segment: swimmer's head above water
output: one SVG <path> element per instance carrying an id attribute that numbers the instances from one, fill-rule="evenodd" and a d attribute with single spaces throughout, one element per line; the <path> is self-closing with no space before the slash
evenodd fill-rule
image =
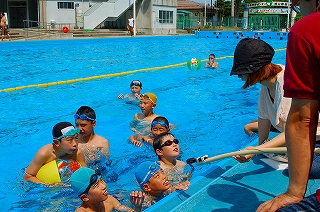
<path id="1" fill-rule="evenodd" d="M 141 100 L 145 99 L 148 100 L 154 104 L 156 104 L 157 100 L 157 96 L 154 94 L 150 92 L 146 92 L 148 93 L 143 93 L 145 94 L 141 95 Z"/>
<path id="2" fill-rule="evenodd" d="M 81 106 L 77 111 L 75 115 L 74 116 L 75 119 L 87 120 L 91 121 L 95 121 L 96 119 L 96 115 L 94 110 L 88 106 Z"/>
<path id="3" fill-rule="evenodd" d="M 54 139 L 61 140 L 63 138 L 75 136 L 77 134 L 79 134 L 79 129 L 74 127 L 71 123 L 67 122 L 61 122 L 57 124 L 53 127 L 52 134 Z"/>
<path id="4" fill-rule="evenodd" d="M 130 84 L 130 88 L 133 86 L 137 86 L 141 88 L 142 88 L 142 84 L 141 81 L 137 80 L 133 80 Z"/>

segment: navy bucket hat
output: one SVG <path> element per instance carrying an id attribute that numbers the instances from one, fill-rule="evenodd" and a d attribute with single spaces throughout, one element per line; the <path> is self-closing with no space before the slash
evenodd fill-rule
<path id="1" fill-rule="evenodd" d="M 267 43 L 262 40 L 249 38 L 245 38 L 240 41 L 237 45 L 234 54 L 234 60 L 232 69 L 230 75 L 239 75 L 250 74 L 255 72 L 259 70 L 264 66 L 271 63 L 274 53 L 274 49 Z"/>

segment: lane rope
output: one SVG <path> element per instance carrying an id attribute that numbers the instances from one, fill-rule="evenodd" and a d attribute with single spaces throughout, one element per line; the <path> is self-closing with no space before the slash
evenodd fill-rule
<path id="1" fill-rule="evenodd" d="M 20 86 L 9 88 L 5 88 L 1 90 L 0 91 L 1 92 L 10 92 L 31 88 L 44 88 L 52 86 L 67 84 L 70 84 L 80 82 L 88 81 L 105 78 L 117 77 L 131 74 L 136 73 L 150 71 L 155 71 L 172 68 L 183 66 L 187 66 L 187 61 L 182 63 L 175 64 L 157 67 L 147 68 L 122 72 L 108 74 L 104 74 L 96 76 L 66 80 L 54 82 L 45 83 L 37 84 L 33 84 L 24 86 Z M 233 56 L 223 56 L 215 59 L 216 60 L 222 60 L 226 59 L 233 58 Z M 274 51 L 276 52 L 286 50 L 286 48 L 281 48 L 276 50 Z M 204 59 L 200 61 L 203 62 L 207 61 L 207 59 Z"/>

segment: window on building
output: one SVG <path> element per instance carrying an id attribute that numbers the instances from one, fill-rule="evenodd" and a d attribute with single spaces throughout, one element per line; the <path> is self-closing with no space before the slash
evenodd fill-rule
<path id="1" fill-rule="evenodd" d="M 173 11 L 169 11 L 159 10 L 159 23 L 168 23 L 173 24 Z"/>
<path id="2" fill-rule="evenodd" d="M 58 2 L 58 9 L 74 9 L 74 2 Z"/>

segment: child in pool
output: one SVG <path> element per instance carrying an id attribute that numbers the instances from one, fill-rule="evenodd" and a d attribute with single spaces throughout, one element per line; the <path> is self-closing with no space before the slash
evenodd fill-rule
<path id="1" fill-rule="evenodd" d="M 134 115 L 133 121 L 131 123 L 131 130 L 138 134 L 139 135 L 144 135 L 150 133 L 150 129 L 149 127 L 153 119 L 157 117 L 159 115 L 154 114 L 153 110 L 156 106 L 157 96 L 152 93 L 149 92 L 142 95 L 140 100 L 140 104 L 139 105 L 142 113 L 138 113 Z"/>
<path id="2" fill-rule="evenodd" d="M 110 212 L 114 210 L 119 211 L 128 211 L 132 212 L 137 211 L 141 211 L 142 207 L 143 198 L 144 198 L 142 194 L 137 194 L 131 198 L 131 203 L 136 206 L 134 210 L 126 206 L 121 204 L 117 199 L 112 196 L 108 194 L 106 182 L 102 179 L 100 175 L 96 173 L 93 169 L 82 167 L 72 174 L 71 179 L 70 177 L 71 186 L 76 193 L 80 198 L 82 200 L 82 204 L 75 210 L 76 212 L 95 211 L 101 211 Z"/>
<path id="3" fill-rule="evenodd" d="M 94 110 L 88 106 L 81 106 L 77 111 L 75 115 L 74 115 L 76 127 L 80 129 L 79 140 L 79 148 L 84 152 L 86 161 L 89 167 L 93 168 L 92 166 L 100 161 L 102 157 L 109 157 L 109 143 L 107 139 L 99 135 L 95 134 L 94 129 L 96 125 L 96 114 Z"/>
<path id="4" fill-rule="evenodd" d="M 138 166 L 135 172 L 135 176 L 138 183 L 143 191 L 144 199 L 142 206 L 144 207 L 148 207 L 155 203 L 164 197 L 164 196 L 169 194 L 176 190 L 187 190 L 190 183 L 186 182 L 175 186 L 171 186 L 168 180 L 168 176 L 165 174 L 158 161 L 155 162 L 151 161 L 145 161 Z M 132 200 L 133 199 L 140 196 L 140 193 L 136 191 L 137 192 L 131 192 L 130 196 Z"/>
<path id="5" fill-rule="evenodd" d="M 36 176 L 41 167 L 46 164 L 54 160 L 58 161 L 61 159 L 65 161 L 65 166 L 58 169 L 61 177 L 66 177 L 62 175 L 68 174 L 62 172 L 67 171 L 75 171 L 82 166 L 86 166 L 84 155 L 82 151 L 78 149 L 78 139 L 79 129 L 75 128 L 71 123 L 67 122 L 60 122 L 55 125 L 52 130 L 53 140 L 53 144 L 48 144 L 39 149 L 34 158 L 26 170 L 24 176 L 24 180 L 26 180 L 37 183 L 45 183 L 40 181 Z"/>
<path id="6" fill-rule="evenodd" d="M 124 95 L 122 94 L 123 93 L 119 94 L 118 98 L 121 99 L 128 99 L 130 101 L 135 101 L 139 102 L 141 94 L 140 93 L 142 89 L 142 85 L 141 81 L 137 80 L 133 80 L 130 84 L 131 93 L 129 93 Z"/>
<path id="7" fill-rule="evenodd" d="M 151 124 L 151 136 L 147 135 L 146 136 L 134 135 L 130 136 L 129 140 L 135 145 L 140 147 L 142 146 L 142 142 L 146 142 L 150 144 L 151 145 L 153 145 L 153 139 L 159 135 L 159 134 L 170 131 L 170 128 L 168 120 L 165 117 L 159 116 L 154 119 L 153 120 Z"/>
<path id="8" fill-rule="evenodd" d="M 159 161 L 161 165 L 161 167 L 165 172 L 168 176 L 171 183 L 174 184 L 180 183 L 182 182 L 189 181 L 191 177 L 191 171 L 185 172 L 186 165 L 184 162 L 177 159 L 179 157 L 180 153 L 179 140 L 175 139 L 174 135 L 168 132 L 164 132 L 166 133 L 162 133 L 155 138 L 153 144 L 154 150 L 159 159 Z"/>
<path id="9" fill-rule="evenodd" d="M 205 67 L 216 68 L 218 68 L 218 64 L 219 65 L 216 61 L 215 63 L 215 55 L 214 54 L 210 54 L 209 56 L 209 60 L 206 64 Z"/>

